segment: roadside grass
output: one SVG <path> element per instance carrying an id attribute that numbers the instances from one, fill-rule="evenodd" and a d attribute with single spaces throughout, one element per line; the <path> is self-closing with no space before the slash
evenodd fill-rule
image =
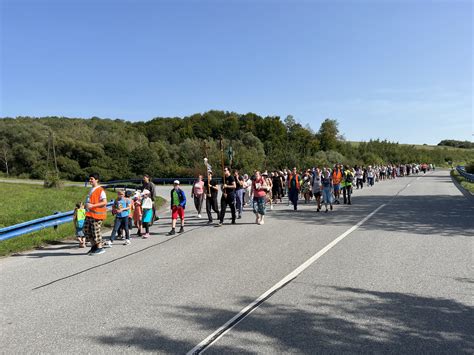
<path id="1" fill-rule="evenodd" d="M 74 209 L 76 203 L 80 201 L 84 201 L 90 188 L 78 187 L 65 187 L 61 189 L 47 189 L 41 186 L 24 184 L 20 185 L 16 185 L 11 183 L 0 183 L 0 193 L 2 197 L 2 203 L 0 206 L 0 228 L 53 214 L 55 212 L 66 212 Z M 3 256 L 35 248 L 40 247 L 46 244 L 53 244 L 57 241 L 74 237 L 75 231 L 74 227 L 72 223 L 66 223 L 55 228 L 49 228 L 0 242 L 0 256 Z M 109 213 L 103 227 L 110 228 L 113 221 L 113 216 Z M 116 198 L 116 193 L 111 189 L 107 191 L 107 199 L 110 200 Z M 158 197 L 157 202 L 158 207 L 162 205 L 166 201 Z"/>
<path id="2" fill-rule="evenodd" d="M 459 182 L 461 186 L 467 190 L 472 194 L 474 194 L 474 183 L 472 183 L 467 180 L 462 176 L 456 170 L 452 170 L 451 173 L 452 176 Z"/>

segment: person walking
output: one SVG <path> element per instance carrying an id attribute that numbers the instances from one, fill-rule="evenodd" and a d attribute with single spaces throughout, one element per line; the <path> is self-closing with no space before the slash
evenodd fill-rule
<path id="1" fill-rule="evenodd" d="M 356 188 L 359 189 L 359 186 L 361 190 L 363 188 L 363 184 L 364 174 L 362 167 L 357 166 L 356 165 L 355 170 Z"/>
<path id="2" fill-rule="evenodd" d="M 85 206 L 86 208 L 86 216 L 84 230 L 85 237 L 88 239 L 91 244 L 91 248 L 88 253 L 90 255 L 97 255 L 106 252 L 103 248 L 101 229 L 103 222 L 106 218 L 107 211 L 106 207 L 107 203 L 105 190 L 100 186 L 99 175 L 100 174 L 94 173 L 89 175 L 89 182 L 92 187 L 87 197 Z"/>
<path id="3" fill-rule="evenodd" d="M 243 206 L 244 200 L 243 202 L 244 190 L 244 180 L 242 176 L 240 175 L 238 170 L 234 170 L 234 177 L 236 185 L 235 193 L 236 195 L 236 206 L 237 218 L 240 220 L 243 212 Z"/>
<path id="4" fill-rule="evenodd" d="M 217 197 L 218 197 L 218 188 L 216 180 L 212 179 L 213 172 L 208 172 L 209 179 L 204 184 L 204 189 L 206 192 L 206 211 L 208 218 L 208 224 L 213 223 L 212 212 L 213 211 L 217 214 L 217 218 L 219 221 L 219 213 Z"/>
<path id="5" fill-rule="evenodd" d="M 336 164 L 332 173 L 332 182 L 334 191 L 334 195 L 335 199 L 334 202 L 337 204 L 341 203 L 339 202 L 341 186 L 343 175 L 342 169 L 340 164 Z"/>
<path id="6" fill-rule="evenodd" d="M 141 194 L 142 198 L 141 202 L 142 216 L 142 225 L 145 230 L 145 234 L 143 235 L 143 239 L 145 239 L 149 238 L 150 234 L 149 233 L 149 227 L 151 224 L 153 217 L 153 202 L 150 196 L 151 194 L 150 190 L 144 189 Z"/>
<path id="7" fill-rule="evenodd" d="M 346 166 L 343 173 L 343 179 L 342 183 L 343 195 L 344 204 L 352 205 L 351 204 L 352 185 L 354 180 L 354 174 L 349 166 Z"/>
<path id="8" fill-rule="evenodd" d="M 260 174 L 260 171 L 255 171 L 255 178 L 252 183 L 253 197 L 252 205 L 254 213 L 256 216 L 256 224 L 260 225 L 264 224 L 264 217 L 266 212 L 265 201 L 267 191 L 269 188 L 266 183 L 266 179 Z"/>
<path id="9" fill-rule="evenodd" d="M 224 175 L 222 188 L 223 192 L 221 199 L 221 203 L 220 218 L 219 222 L 218 227 L 222 226 L 224 219 L 227 207 L 228 206 L 230 207 L 231 213 L 232 224 L 236 224 L 236 214 L 235 199 L 235 195 L 236 183 L 234 177 L 230 173 L 229 167 L 224 167 Z"/>
<path id="10" fill-rule="evenodd" d="M 151 198 L 152 202 L 152 219 L 149 226 L 153 225 L 154 221 L 157 220 L 156 210 L 155 205 L 156 193 L 156 189 L 155 185 L 152 181 L 152 179 L 149 174 L 144 174 L 142 182 L 141 191 L 147 190 L 150 192 L 149 197 Z"/>
<path id="11" fill-rule="evenodd" d="M 110 238 L 110 240 L 106 242 L 105 246 L 112 247 L 113 243 L 120 228 L 122 228 L 125 232 L 126 239 L 124 245 L 130 245 L 129 219 L 130 210 L 131 208 L 129 199 L 125 198 L 125 192 L 120 190 L 117 193 L 117 198 L 114 203 L 113 212 L 115 216 L 114 226 Z"/>
<path id="12" fill-rule="evenodd" d="M 328 210 L 328 202 L 332 211 L 333 209 L 332 199 L 333 181 L 330 169 L 323 171 L 323 172 L 321 180 L 321 185 L 322 189 L 325 208 L 325 211 L 327 214 Z"/>
<path id="13" fill-rule="evenodd" d="M 316 201 L 317 205 L 317 211 L 318 213 L 321 209 L 321 197 L 322 193 L 321 178 L 321 172 L 319 168 L 316 168 L 313 174 L 312 181 L 312 193 Z"/>
<path id="14" fill-rule="evenodd" d="M 86 246 L 86 239 L 84 233 L 84 227 L 86 216 L 86 211 L 84 207 L 84 203 L 82 202 L 78 202 L 80 203 L 77 203 L 74 210 L 73 221 L 75 227 L 76 235 L 77 240 L 78 239 L 80 248 L 85 248 Z"/>
<path id="15" fill-rule="evenodd" d="M 300 179 L 296 167 L 293 167 L 293 172 L 289 174 L 288 179 L 288 192 L 289 200 L 293 205 L 294 211 L 297 211 L 298 198 L 300 190 Z"/>
<path id="16" fill-rule="evenodd" d="M 171 210 L 172 214 L 172 228 L 168 235 L 174 235 L 178 216 L 180 219 L 180 228 L 178 233 L 184 233 L 184 214 L 186 203 L 186 199 L 184 191 L 180 187 L 180 182 L 176 179 L 173 184 L 174 184 L 174 188 L 170 191 Z"/>
<path id="17" fill-rule="evenodd" d="M 204 189 L 204 185 L 203 176 L 199 174 L 197 181 L 194 182 L 192 190 L 191 197 L 193 198 L 195 207 L 198 214 L 198 218 L 201 218 L 201 211 L 205 196 Z"/>

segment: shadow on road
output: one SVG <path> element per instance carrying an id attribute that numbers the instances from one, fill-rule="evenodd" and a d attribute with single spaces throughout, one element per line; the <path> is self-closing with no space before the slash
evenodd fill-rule
<path id="1" fill-rule="evenodd" d="M 474 308 L 449 299 L 427 297 L 405 293 L 373 291 L 357 288 L 312 285 L 307 291 L 317 295 L 310 296 L 307 304 L 289 306 L 268 301 L 261 308 L 231 330 L 230 335 L 220 340 L 209 349 L 208 353 L 247 353 L 250 346 L 260 346 L 270 343 L 273 351 L 289 353 L 450 353 L 470 353 L 474 345 L 473 340 L 474 329 L 472 318 Z M 94 341 L 112 346 L 129 346 L 141 351 L 176 353 L 183 353 L 198 345 L 185 340 L 167 337 L 157 329 L 134 327 L 121 327 L 114 335 L 98 337 Z M 232 311 L 216 308 L 189 307 L 179 307 L 164 316 L 185 320 L 191 328 L 197 328 L 206 337 L 236 314 Z M 229 336 L 237 346 L 224 345 Z M 242 307 L 254 300 L 248 299 L 241 299 Z"/>
<path id="2" fill-rule="evenodd" d="M 469 201 L 462 196 L 438 195 L 432 196 L 414 196 L 402 195 L 395 198 L 391 196 L 353 196 L 353 205 L 334 205 L 334 211 L 316 213 L 316 205 L 312 204 L 310 208 L 301 209 L 295 212 L 290 209 L 274 210 L 269 215 L 281 220 L 295 221 L 317 225 L 345 225 L 349 227 L 357 223 L 377 207 L 385 203 L 388 204 L 362 226 L 360 229 L 428 235 L 459 236 L 474 237 L 474 204 Z"/>

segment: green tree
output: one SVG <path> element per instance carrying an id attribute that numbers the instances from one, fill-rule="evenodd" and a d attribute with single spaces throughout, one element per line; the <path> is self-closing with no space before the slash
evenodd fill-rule
<path id="1" fill-rule="evenodd" d="M 323 151 L 327 151 L 336 149 L 338 142 L 338 136 L 339 132 L 337 120 L 327 118 L 322 123 L 318 133 L 321 148 Z"/>

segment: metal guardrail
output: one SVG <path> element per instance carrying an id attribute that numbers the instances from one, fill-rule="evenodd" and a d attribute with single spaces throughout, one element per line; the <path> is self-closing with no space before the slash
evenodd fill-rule
<path id="1" fill-rule="evenodd" d="M 26 234 L 48 228 L 53 227 L 55 228 L 60 225 L 71 222 L 73 220 L 74 212 L 73 210 L 67 212 L 59 213 L 33 220 L 21 223 L 3 228 L 0 229 L 0 241 L 2 241 Z M 107 204 L 107 208 L 110 210 L 114 202 L 112 201 Z"/>
<path id="2" fill-rule="evenodd" d="M 469 182 L 474 183 L 474 174 L 467 173 L 464 166 L 457 166 L 456 169 L 460 175 L 467 179 Z"/>
<path id="3" fill-rule="evenodd" d="M 10 226 L 0 229 L 0 241 L 9 239 L 26 234 L 48 228 L 53 227 L 55 228 L 60 225 L 71 222 L 73 219 L 74 211 L 67 211 L 69 212 L 57 213 L 52 215 Z M 106 188 L 119 188 L 138 189 L 142 183 L 142 179 L 130 179 L 126 180 L 119 180 L 109 181 L 101 185 Z M 152 180 L 154 184 L 173 184 L 174 180 L 179 180 L 181 184 L 193 184 L 196 180 L 196 178 L 157 178 Z M 107 207 L 109 210 L 112 206 L 113 202 L 108 202 Z M 219 178 L 215 178 L 216 182 L 220 183 L 221 179 Z"/>

